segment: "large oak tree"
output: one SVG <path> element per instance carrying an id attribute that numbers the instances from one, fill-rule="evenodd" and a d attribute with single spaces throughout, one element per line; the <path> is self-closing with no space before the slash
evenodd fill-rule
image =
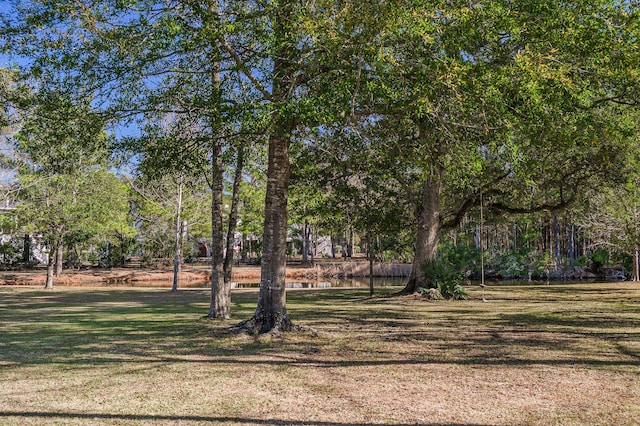
<path id="1" fill-rule="evenodd" d="M 389 138 L 389 155 L 402 155 L 406 160 L 406 174 L 415 180 L 416 243 L 412 274 L 404 291 L 409 293 L 431 285 L 422 267 L 434 261 L 441 233 L 458 225 L 466 212 L 479 205 L 482 194 L 488 208 L 498 211 L 517 213 L 557 209 L 567 205 L 595 178 L 617 171 L 610 166 L 624 153 L 629 134 L 611 114 L 611 103 L 632 103 L 638 86 L 633 60 L 637 58 L 638 6 L 606 1 L 583 2 L 579 5 L 543 1 L 521 2 L 416 1 L 399 4 L 389 19 L 380 21 L 378 35 L 373 41 L 378 47 L 378 54 L 372 58 L 362 105 L 364 111 L 374 114 L 371 123 Z"/>

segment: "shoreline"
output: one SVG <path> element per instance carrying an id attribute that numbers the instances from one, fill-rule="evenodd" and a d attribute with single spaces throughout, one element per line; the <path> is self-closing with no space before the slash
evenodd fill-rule
<path id="1" fill-rule="evenodd" d="M 54 285 L 74 286 L 89 285 L 105 285 L 135 283 L 141 284 L 148 283 L 173 283 L 173 268 L 139 268 L 125 267 L 106 269 L 90 268 L 78 270 L 64 270 L 62 275 L 54 278 Z M 287 265 L 286 272 L 286 280 L 306 280 L 356 278 L 364 278 L 369 277 L 369 265 L 367 260 L 349 261 L 317 262 L 313 265 Z M 0 285 L 43 285 L 46 278 L 46 269 L 35 269 L 34 270 L 0 271 Z M 194 264 L 188 264 L 183 266 L 179 276 L 180 284 L 188 285 L 210 281 L 211 277 L 210 265 Z M 411 268 L 411 264 L 381 263 L 375 263 L 373 277 L 389 278 L 391 277 L 400 278 L 408 277 Z M 241 265 L 233 267 L 232 276 L 232 281 L 241 283 L 260 282 L 260 265 Z"/>

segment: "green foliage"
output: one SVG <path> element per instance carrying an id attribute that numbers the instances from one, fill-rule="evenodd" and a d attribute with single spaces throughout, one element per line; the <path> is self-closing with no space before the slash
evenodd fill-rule
<path id="1" fill-rule="evenodd" d="M 609 265 L 610 261 L 610 255 L 608 250 L 602 249 L 596 249 L 589 257 L 592 266 L 591 266 L 594 273 L 601 273 L 604 266 Z"/>
<path id="2" fill-rule="evenodd" d="M 34 103 L 27 118 L 15 138 L 15 148 L 26 162 L 17 175 L 20 191 L 20 202 L 16 215 L 26 231 L 41 235 L 46 245 L 52 250 L 64 244 L 73 247 L 90 243 L 92 239 L 105 239 L 117 233 L 128 235 L 136 234 L 129 221 L 129 206 L 128 187 L 108 167 L 107 136 L 103 129 L 104 121 L 101 115 L 94 112 L 87 100 L 77 102 L 68 95 L 44 89 L 31 99 Z"/>
<path id="3" fill-rule="evenodd" d="M 92 109 L 88 100 L 76 101 L 68 94 L 43 89 L 32 97 L 29 113 L 15 139 L 15 147 L 18 152 L 27 157 L 31 167 L 44 173 L 57 174 L 70 174 L 81 168 L 89 168 L 95 165 L 105 165 L 108 158 L 107 150 L 109 138 L 104 130 L 105 122 L 102 116 Z"/>
<path id="4" fill-rule="evenodd" d="M 529 249 L 522 249 L 516 252 L 510 251 L 500 254 L 488 262 L 487 268 L 499 272 L 503 278 L 516 279 L 526 279 L 530 277 L 538 277 L 545 273 L 545 269 L 553 262 L 549 253 L 545 251 L 541 253 L 537 250 Z"/>
<path id="5" fill-rule="evenodd" d="M 450 241 L 444 241 L 439 248 L 438 259 L 450 265 L 452 269 L 467 275 L 474 275 L 479 272 L 481 251 L 472 244 L 454 244 Z"/>
<path id="6" fill-rule="evenodd" d="M 443 260 L 439 260 L 434 262 L 423 265 L 423 272 L 428 282 L 431 283 L 431 288 L 437 288 L 442 296 L 447 299 L 459 300 L 463 300 L 467 298 L 468 294 L 463 285 L 466 281 L 465 273 L 459 269 L 457 269 L 455 265 Z M 428 291 L 428 289 L 424 289 L 420 292 Z"/>
<path id="7" fill-rule="evenodd" d="M 241 186 L 240 198 L 242 207 L 240 214 L 240 222 L 237 229 L 247 237 L 257 238 L 258 245 L 253 247 L 255 249 L 259 248 L 262 240 L 262 229 L 264 222 L 264 208 L 265 188 L 262 182 L 257 180 L 249 182 L 243 182 Z"/>
<path id="8" fill-rule="evenodd" d="M 626 181 L 620 185 L 604 185 L 596 191 L 590 193 L 589 203 L 583 207 L 582 211 L 578 211 L 578 222 L 581 230 L 588 232 L 592 246 L 597 249 L 590 255 L 593 273 L 603 273 L 603 267 L 616 263 L 617 259 L 611 259 L 610 255 L 622 254 L 632 258 L 640 247 L 640 176 L 638 172 L 638 154 L 637 147 L 629 148 L 630 154 L 627 164 L 621 164 L 620 168 L 624 169 L 626 176 Z"/>
<path id="9" fill-rule="evenodd" d="M 142 253 L 149 258 L 170 258 L 174 256 L 175 250 L 176 228 L 176 215 L 180 204 L 181 225 L 187 225 L 182 230 L 182 237 L 186 236 L 187 241 L 196 240 L 202 238 L 210 240 L 211 232 L 211 193 L 203 178 L 195 176 L 180 175 L 176 173 L 165 172 L 162 177 L 142 173 L 132 180 L 132 200 L 134 207 L 134 217 L 140 231 L 140 235 L 137 242 Z M 185 258 L 196 254 L 189 251 L 185 240 L 183 244 L 183 254 Z M 120 239 L 114 243 L 121 244 L 124 240 Z"/>
<path id="10" fill-rule="evenodd" d="M 444 298 L 439 289 L 435 288 L 426 288 L 422 287 L 418 288 L 418 294 L 419 294 L 431 300 L 441 300 Z"/>
<path id="11" fill-rule="evenodd" d="M 464 284 L 468 282 L 468 277 L 479 273 L 480 256 L 480 252 L 473 244 L 454 244 L 449 241 L 445 241 L 441 246 L 436 260 L 431 263 L 424 264 L 422 268 L 427 282 L 430 283 L 430 287 L 438 289 L 441 296 L 447 299 L 462 300 L 467 298 L 467 293 Z"/>
<path id="12" fill-rule="evenodd" d="M 5 264 L 9 263 L 13 256 L 19 251 L 14 245 L 11 241 L 7 241 L 0 244 L 0 256 L 2 256 L 2 263 L 6 263 Z"/>
<path id="13" fill-rule="evenodd" d="M 82 235 L 95 237 L 105 236 L 117 229 L 132 233 L 132 229 L 128 222 L 129 207 L 126 186 L 110 172 L 104 169 L 97 169 L 71 175 L 56 175 L 43 177 L 40 173 L 28 174 L 23 172 L 20 176 L 22 202 L 18 210 L 18 217 L 28 231 L 41 233 L 46 243 L 54 246 L 63 242 L 64 237 L 75 235 Z"/>
<path id="14" fill-rule="evenodd" d="M 482 191 L 487 211 L 516 214 L 566 207 L 584 195 L 584 188 L 620 178 L 626 153 L 636 145 L 637 120 L 624 105 L 638 103 L 638 5 L 634 2 L 552 2 L 546 1 L 440 2 L 178 2 L 169 6 L 153 2 L 97 1 L 90 8 L 60 0 L 20 2 L 2 22 L 0 49 L 29 57 L 39 90 L 28 109 L 33 114 L 16 140 L 20 150 L 31 158 L 31 172 L 47 171 L 54 181 L 83 167 L 105 162 L 107 137 L 103 118 L 138 118 L 146 125 L 142 136 L 125 147 L 139 155 L 141 169 L 159 179 L 167 170 L 211 174 L 211 142 L 224 139 L 225 166 L 229 164 L 233 135 L 243 133 L 259 141 L 275 129 L 292 144 L 291 221 L 310 223 L 333 236 L 349 226 L 368 238 L 383 260 L 410 258 L 419 214 L 431 202 L 434 216 L 442 219 L 434 233 L 452 229 L 477 205 Z M 631 190 L 601 202 L 615 208 L 600 211 L 622 226 L 602 239 L 627 252 L 638 247 L 637 216 L 611 201 L 617 198 L 637 205 Z M 244 184 L 240 231 L 262 238 L 264 187 L 260 178 Z M 515 277 L 544 267 L 549 260 L 531 251 L 516 251 L 491 259 L 495 268 Z M 454 265 L 477 271 L 478 252 L 456 252 L 443 245 L 444 257 Z M 422 197 L 424 183 L 436 176 L 441 184 L 434 197 Z M 151 241 L 169 232 L 170 226 L 142 226 Z M 8 74 L 2 70 L 0 99 L 6 98 Z M 530 226 L 522 238 L 528 244 L 536 238 L 536 226 Z M 168 223 L 165 213 L 149 212 L 149 216 Z M 198 235 L 207 235 L 208 227 L 199 220 Z M 70 186 L 60 181 L 51 184 L 60 190 Z M 0 123 L 8 111 L 2 101 Z M 91 105 L 105 106 L 100 114 Z M 207 205 L 193 202 L 193 210 Z M 53 205 L 72 206 L 68 200 Z"/>
<path id="15" fill-rule="evenodd" d="M 461 283 L 453 281 L 446 281 L 442 282 L 438 285 L 438 289 L 444 298 L 448 299 L 457 300 L 466 300 L 468 296 L 468 293 Z"/>

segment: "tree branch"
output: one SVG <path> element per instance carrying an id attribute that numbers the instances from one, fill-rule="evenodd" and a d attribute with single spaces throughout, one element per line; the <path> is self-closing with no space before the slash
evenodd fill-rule
<path id="1" fill-rule="evenodd" d="M 271 94 L 255 76 L 251 72 L 233 48 L 223 36 L 220 36 L 218 39 L 221 45 L 231 56 L 233 60 L 236 64 L 241 70 L 244 75 L 252 82 L 258 91 L 260 91 L 265 98 L 265 100 L 271 100 Z"/>

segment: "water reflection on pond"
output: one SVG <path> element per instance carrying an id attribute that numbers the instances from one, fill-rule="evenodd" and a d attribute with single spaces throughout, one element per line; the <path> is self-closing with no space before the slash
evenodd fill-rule
<path id="1" fill-rule="evenodd" d="M 322 279 L 314 281 L 296 281 L 292 280 L 286 282 L 286 288 L 291 289 L 331 288 L 369 288 L 370 283 L 368 278 L 355 278 L 351 279 Z M 374 287 L 387 287 L 404 286 L 406 283 L 406 278 L 374 278 Z M 232 283 L 232 288 L 259 288 L 259 282 L 252 283 Z"/>
<path id="2" fill-rule="evenodd" d="M 369 288 L 370 283 L 368 278 L 354 278 L 352 279 L 321 279 L 313 281 L 287 280 L 286 285 L 286 289 L 310 289 L 333 288 Z M 156 287 L 171 287 L 171 282 L 159 280 L 160 281 L 130 282 L 132 283 L 110 284 L 108 286 Z M 374 287 L 391 287 L 404 286 L 406 283 L 406 278 L 374 278 Z M 179 288 L 210 288 L 210 281 L 188 281 L 179 283 Z M 231 289 L 246 289 L 259 288 L 259 282 L 231 282 Z"/>
<path id="3" fill-rule="evenodd" d="M 356 278 L 352 279 L 322 279 L 315 281 L 286 281 L 286 288 L 291 289 L 333 288 L 369 288 L 370 283 L 368 278 Z M 500 280 L 498 281 L 485 281 L 486 287 L 530 286 L 562 285 L 569 284 L 583 284 L 597 281 L 595 280 L 561 280 L 546 282 L 548 281 L 506 280 Z M 407 278 L 374 278 L 374 287 L 404 287 L 407 282 Z M 239 283 L 233 282 L 232 288 L 244 289 L 249 288 L 259 288 L 259 282 Z M 463 285 L 469 288 L 480 287 L 480 281 L 471 281 Z M 209 283 L 206 283 L 202 286 L 207 287 Z"/>
<path id="4" fill-rule="evenodd" d="M 370 283 L 368 278 L 345 278 L 341 279 L 321 279 L 312 281 L 292 280 L 288 280 L 286 283 L 286 289 L 311 289 L 334 288 L 369 288 Z M 499 281 L 485 281 L 487 287 L 530 286 L 560 285 L 571 284 L 584 284 L 596 281 L 594 280 L 572 280 L 552 281 L 503 280 Z M 171 287 L 172 282 L 163 280 L 150 280 L 148 281 L 138 281 L 123 283 L 111 283 L 106 285 L 116 287 L 121 286 L 144 287 Z M 374 280 L 374 287 L 378 288 L 385 287 L 404 287 L 408 278 L 382 278 L 376 277 Z M 210 281 L 184 281 L 179 284 L 179 288 L 210 288 Z M 259 288 L 259 282 L 245 281 L 247 282 L 231 282 L 231 289 L 255 289 Z M 466 288 L 480 287 L 480 281 L 472 281 L 464 285 Z"/>

